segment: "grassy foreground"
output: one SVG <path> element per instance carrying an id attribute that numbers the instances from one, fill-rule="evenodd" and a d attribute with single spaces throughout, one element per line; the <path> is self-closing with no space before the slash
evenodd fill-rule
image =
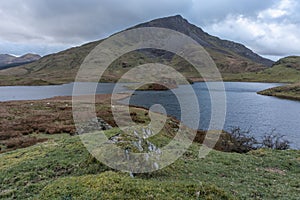
<path id="1" fill-rule="evenodd" d="M 47 142 L 5 153 L 0 155 L 0 199 L 100 199 L 222 199 L 298 199 L 300 190 L 300 151 L 278 151 L 263 149 L 252 151 L 246 154 L 226 153 L 213 150 L 204 160 L 198 157 L 199 144 L 194 143 L 186 153 L 181 158 L 171 165 L 159 171 L 149 174 L 141 174 L 132 179 L 129 174 L 115 171 L 96 161 L 83 146 L 79 137 L 62 134 L 60 135 L 42 135 L 38 137 L 48 138 Z M 165 136 L 161 135 L 156 141 L 163 141 Z M 106 134 L 110 135 L 118 129 L 112 129 Z"/>

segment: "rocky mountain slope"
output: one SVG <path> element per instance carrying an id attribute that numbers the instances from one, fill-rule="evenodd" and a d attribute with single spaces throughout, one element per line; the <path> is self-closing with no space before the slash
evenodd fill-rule
<path id="1" fill-rule="evenodd" d="M 132 28 L 141 27 L 162 27 L 167 28 L 181 32 L 191 37 L 204 47 L 209 53 L 217 65 L 221 73 L 232 73 L 257 72 L 272 66 L 272 61 L 261 57 L 250 50 L 241 44 L 217 38 L 206 33 L 200 28 L 190 23 L 180 15 L 158 19 L 132 27 Z M 73 48 L 54 54 L 46 56 L 35 62 L 15 68 L 3 70 L 0 71 L 0 85 L 17 85 L 24 84 L 28 85 L 39 84 L 59 84 L 74 81 L 78 69 L 81 64 L 90 51 L 102 41 L 89 43 L 82 46 Z M 105 75 L 103 81 L 116 81 L 125 72 L 132 67 L 146 63 L 153 62 L 159 62 L 170 65 L 183 74 L 188 78 L 196 78 L 195 72 L 187 62 L 171 53 L 159 50 L 149 49 L 147 50 L 137 51 L 123 56 L 113 63 Z"/>

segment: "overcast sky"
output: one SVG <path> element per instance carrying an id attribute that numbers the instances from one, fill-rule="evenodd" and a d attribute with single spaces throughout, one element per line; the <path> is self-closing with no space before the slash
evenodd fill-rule
<path id="1" fill-rule="evenodd" d="M 62 50 L 91 41 L 101 39 L 121 30 L 148 20 L 171 15 L 180 14 L 190 22 L 200 27 L 210 34 L 226 39 L 242 43 L 261 55 L 275 59 L 289 55 L 300 55 L 300 3 L 296 0 L 150 0 L 46 0 L 0 0 L 0 54 L 6 53 L 20 55 L 30 52 L 44 55 Z"/>

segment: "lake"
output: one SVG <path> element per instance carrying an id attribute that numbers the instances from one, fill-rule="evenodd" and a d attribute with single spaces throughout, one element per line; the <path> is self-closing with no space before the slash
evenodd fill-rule
<path id="1" fill-rule="evenodd" d="M 239 127 L 244 130 L 251 129 L 251 132 L 258 138 L 262 137 L 265 133 L 270 133 L 274 128 L 276 133 L 284 134 L 285 138 L 292 142 L 291 147 L 296 149 L 300 149 L 300 102 L 259 95 L 255 92 L 280 85 L 275 83 L 259 83 L 237 82 L 224 82 L 226 93 L 226 102 L 227 108 L 224 129 L 228 131 L 234 127 Z M 55 86 L 18 86 L 0 87 L 0 101 L 21 100 L 31 100 L 48 98 L 56 96 L 68 96 L 72 95 L 73 83 Z M 179 104 L 175 95 L 170 91 L 135 91 L 133 96 L 129 99 L 122 100 L 122 103 L 128 103 L 132 105 L 141 106 L 148 108 L 155 104 L 161 104 L 165 109 L 168 114 L 181 120 L 181 113 Z M 200 117 L 199 129 L 208 129 L 211 113 L 211 99 L 206 84 L 200 82 L 192 85 L 199 101 Z M 116 84 L 110 83 L 101 83 L 97 89 L 97 94 L 106 94 L 111 93 Z M 182 85 L 173 90 L 180 94 L 187 96 L 191 95 L 188 91 L 186 85 Z M 82 83 L 85 85 L 84 94 L 91 94 L 90 83 Z M 118 89 L 119 92 L 128 92 L 126 88 L 119 86 Z M 195 120 L 191 117 L 190 119 L 185 119 L 187 125 L 189 120 Z M 188 105 L 192 109 L 196 105 Z M 213 92 L 217 93 L 222 91 L 214 90 Z"/>

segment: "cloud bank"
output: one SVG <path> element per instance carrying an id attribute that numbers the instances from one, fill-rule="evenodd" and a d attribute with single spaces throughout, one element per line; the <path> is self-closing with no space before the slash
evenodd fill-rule
<path id="1" fill-rule="evenodd" d="M 245 44 L 252 49 L 256 50 L 257 53 L 270 57 L 276 58 L 289 55 L 300 55 L 300 17 L 298 13 L 300 9 L 300 4 L 295 0 L 281 0 L 266 9 L 262 10 L 251 16 L 240 14 L 228 14 L 225 19 L 210 25 L 206 27 L 209 32 L 217 35 L 221 35 L 225 38 L 234 40 Z"/>
<path id="2" fill-rule="evenodd" d="M 209 33 L 225 39 L 233 40 L 244 44 L 252 49 L 259 54 L 263 55 L 279 57 L 294 54 L 300 55 L 300 29 L 299 25 L 300 17 L 297 12 L 300 8 L 299 4 L 297 0 L 267 0 L 263 1 L 259 0 L 229 0 L 225 1 L 217 0 L 162 0 L 158 1 L 132 0 L 123 1 L 119 0 L 88 0 L 84 1 L 80 0 L 28 0 L 24 1 L 20 0 L 2 0 L 0 3 L 0 53 L 10 53 L 19 55 L 29 52 L 39 53 L 43 55 L 65 49 L 69 47 L 87 42 L 104 38 L 116 32 L 129 27 L 155 18 L 179 14 L 186 18 L 192 23 L 201 27 Z"/>

